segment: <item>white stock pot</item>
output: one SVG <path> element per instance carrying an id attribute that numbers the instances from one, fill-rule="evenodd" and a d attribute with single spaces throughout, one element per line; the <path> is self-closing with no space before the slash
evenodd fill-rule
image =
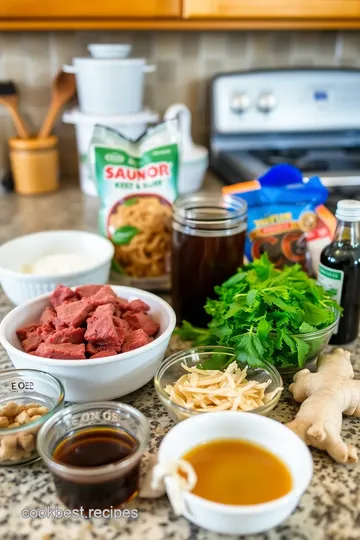
<path id="1" fill-rule="evenodd" d="M 144 74 L 155 71 L 156 67 L 152 65 L 146 65 L 146 60 L 141 58 L 117 58 L 109 59 L 84 57 L 73 59 L 73 65 L 64 65 L 62 70 L 68 73 L 74 73 L 76 77 L 78 99 L 81 112 L 88 114 L 111 115 L 139 113 L 143 109 Z"/>

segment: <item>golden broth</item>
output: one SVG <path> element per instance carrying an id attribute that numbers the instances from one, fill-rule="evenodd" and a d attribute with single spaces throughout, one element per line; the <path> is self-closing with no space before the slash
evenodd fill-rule
<path id="1" fill-rule="evenodd" d="M 197 484 L 191 492 L 205 499 L 224 504 L 235 505 L 252 505 L 271 501 L 287 494 L 292 488 L 292 477 L 286 465 L 276 456 L 261 446 L 245 441 L 237 439 L 219 439 L 196 446 L 181 457 L 192 465 L 197 475 Z"/>

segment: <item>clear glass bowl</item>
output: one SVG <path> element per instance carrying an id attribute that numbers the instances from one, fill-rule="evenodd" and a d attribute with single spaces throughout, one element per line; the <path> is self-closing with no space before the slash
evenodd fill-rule
<path id="1" fill-rule="evenodd" d="M 332 324 L 325 328 L 314 332 L 301 334 L 296 334 L 293 336 L 302 340 L 310 346 L 309 351 L 305 359 L 304 366 L 300 368 L 299 366 L 279 367 L 277 368 L 282 377 L 290 377 L 300 370 L 309 367 L 319 356 L 324 349 L 328 344 L 339 322 L 340 315 L 337 311 L 335 320 Z"/>
<path id="2" fill-rule="evenodd" d="M 91 517 L 90 511 L 96 509 L 103 509 L 116 508 L 135 497 L 139 491 L 140 471 L 140 460 L 148 444 L 150 431 L 148 419 L 139 411 L 128 405 L 117 402 L 91 402 L 67 407 L 60 411 L 46 422 L 40 431 L 37 442 L 37 447 L 40 455 L 52 473 L 57 494 L 60 499 L 70 509 L 83 509 L 85 515 Z M 94 466 L 86 466 L 70 465 L 58 460 L 54 456 L 55 451 L 67 438 L 86 433 L 89 441 L 95 432 L 102 432 L 102 439 L 99 437 L 98 452 L 104 454 L 106 447 L 105 443 L 110 429 L 127 436 L 122 440 L 127 441 L 129 436 L 137 443 L 132 452 L 118 461 Z M 86 440 L 82 439 L 81 446 L 86 446 Z M 67 448 L 73 443 L 67 441 Z"/>
<path id="3" fill-rule="evenodd" d="M 204 362 L 215 354 L 224 358 L 224 362 L 235 359 L 234 351 L 232 348 L 219 346 L 203 346 L 189 349 L 173 354 L 164 361 L 160 367 L 154 379 L 154 383 L 157 394 L 173 420 L 177 422 L 196 415 L 206 413 L 206 411 L 195 411 L 182 407 L 170 400 L 169 396 L 165 390 L 166 385 L 173 385 L 186 371 L 182 368 L 181 364 L 185 363 L 188 367 L 192 367 Z M 253 368 L 248 365 L 247 378 L 249 380 L 255 380 L 262 383 L 271 379 L 271 383 L 266 390 L 265 394 L 273 391 L 278 387 L 283 387 L 282 379 L 278 371 L 272 366 L 265 361 L 262 367 Z M 265 405 L 249 411 L 249 412 L 267 416 L 277 404 L 281 395 L 281 391 L 270 401 Z M 246 362 L 238 365 L 242 369 L 247 366 Z"/>
<path id="4" fill-rule="evenodd" d="M 48 408 L 49 412 L 36 420 L 13 428 L 0 428 L 0 466 L 7 466 L 27 464 L 40 458 L 36 449 L 36 441 L 38 432 L 43 424 L 57 412 L 64 407 L 64 389 L 62 383 L 55 377 L 42 371 L 26 369 L 11 369 L 0 372 L 0 409 L 12 402 L 18 405 L 36 404 Z"/>

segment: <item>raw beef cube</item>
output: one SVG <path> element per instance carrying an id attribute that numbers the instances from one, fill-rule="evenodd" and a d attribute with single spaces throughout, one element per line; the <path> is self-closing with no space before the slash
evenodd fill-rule
<path id="1" fill-rule="evenodd" d="M 28 333 L 30 333 L 34 331 L 40 325 L 36 323 L 32 323 L 25 326 L 21 327 L 16 330 L 16 333 L 20 341 L 24 341 L 26 338 Z"/>
<path id="2" fill-rule="evenodd" d="M 23 346 L 25 352 L 29 353 L 35 351 L 39 346 L 42 342 L 42 340 L 41 336 L 35 334 L 27 338 L 22 342 L 22 346 Z"/>
<path id="3" fill-rule="evenodd" d="M 37 356 L 48 358 L 57 359 L 68 359 L 70 360 L 85 359 L 85 344 L 50 344 L 42 343 L 35 352 Z"/>
<path id="4" fill-rule="evenodd" d="M 113 319 L 119 339 L 121 345 L 123 344 L 126 334 L 130 332 L 131 330 L 129 324 L 124 320 L 118 317 L 114 316 Z"/>
<path id="5" fill-rule="evenodd" d="M 115 305 L 109 304 L 97 307 L 93 316 L 87 320 L 87 329 L 85 335 L 85 340 L 99 344 L 106 344 L 108 348 L 113 348 L 120 351 L 121 346 L 119 340 L 118 333 L 113 320 L 114 306 Z"/>
<path id="6" fill-rule="evenodd" d="M 105 349 L 106 346 L 102 345 L 98 345 L 94 343 L 90 342 L 86 344 L 86 352 L 90 354 L 90 355 L 94 355 L 101 351 Z"/>
<path id="7" fill-rule="evenodd" d="M 78 327 L 87 319 L 88 315 L 92 309 L 90 300 L 88 298 L 84 298 L 76 302 L 66 303 L 56 307 L 57 315 L 61 322 L 69 326 Z"/>
<path id="8" fill-rule="evenodd" d="M 115 305 L 116 309 L 118 312 L 117 316 L 121 316 L 119 315 L 124 312 L 128 309 L 129 304 L 127 300 L 123 299 L 124 298 L 117 297 Z"/>
<path id="9" fill-rule="evenodd" d="M 45 339 L 54 332 L 54 327 L 46 324 L 42 325 L 38 326 L 34 331 L 27 334 L 28 338 L 36 336 L 39 336 L 41 339 L 41 341 L 45 341 Z"/>
<path id="10" fill-rule="evenodd" d="M 92 308 L 95 309 L 102 305 L 109 304 L 115 304 L 117 301 L 117 296 L 109 285 L 104 285 L 93 295 L 89 299 L 92 304 Z"/>
<path id="11" fill-rule="evenodd" d="M 151 342 L 153 340 L 141 329 L 138 329 L 126 335 L 124 343 L 122 347 L 122 352 L 127 352 L 136 349 L 145 345 Z"/>
<path id="12" fill-rule="evenodd" d="M 103 350 L 91 356 L 90 355 L 90 359 L 96 358 L 100 358 L 110 356 L 116 355 L 117 353 L 117 351 L 113 349 L 103 349 Z"/>
<path id="13" fill-rule="evenodd" d="M 94 295 L 102 288 L 102 285 L 85 285 L 76 288 L 75 291 L 80 298 L 93 296 Z"/>
<path id="14" fill-rule="evenodd" d="M 53 320 L 53 324 L 56 330 L 64 329 L 69 327 L 57 317 Z"/>
<path id="15" fill-rule="evenodd" d="M 156 334 L 160 328 L 159 324 L 152 320 L 150 316 L 142 312 L 137 313 L 125 312 L 123 317 L 133 330 L 143 329 L 148 336 L 152 336 Z"/>
<path id="16" fill-rule="evenodd" d="M 37 328 L 36 332 L 40 334 L 44 342 L 51 334 L 53 334 L 55 330 L 54 329 L 52 325 L 45 324 Z"/>
<path id="17" fill-rule="evenodd" d="M 141 300 L 139 298 L 128 303 L 128 310 L 134 312 L 146 312 L 150 310 L 150 306 Z"/>
<path id="18" fill-rule="evenodd" d="M 51 325 L 56 317 L 56 311 L 49 307 L 47 307 L 42 314 L 39 322 L 42 324 L 47 324 Z"/>
<path id="19" fill-rule="evenodd" d="M 46 339 L 46 343 L 53 344 L 70 343 L 74 344 L 78 344 L 83 343 L 84 339 L 85 330 L 81 328 L 66 328 L 64 329 L 58 330 L 53 333 Z"/>
<path id="20" fill-rule="evenodd" d="M 110 303 L 103 305 L 97 307 L 94 312 L 92 316 L 92 318 L 98 318 L 104 316 L 104 315 L 113 317 L 115 309 L 114 305 Z"/>
<path id="21" fill-rule="evenodd" d="M 77 297 L 76 293 L 69 288 L 65 286 L 61 285 L 58 285 L 55 289 L 50 298 L 50 302 L 52 306 L 56 307 L 62 304 L 66 301 L 76 301 Z"/>

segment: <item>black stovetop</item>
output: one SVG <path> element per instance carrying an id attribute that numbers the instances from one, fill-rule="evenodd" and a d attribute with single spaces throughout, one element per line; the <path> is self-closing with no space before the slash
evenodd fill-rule
<path id="1" fill-rule="evenodd" d="M 295 166 L 304 173 L 312 173 L 315 171 L 319 173 L 325 172 L 360 171 L 360 148 L 320 148 L 316 149 L 298 149 L 276 150 L 254 150 L 248 153 L 269 166 L 286 163 Z"/>

